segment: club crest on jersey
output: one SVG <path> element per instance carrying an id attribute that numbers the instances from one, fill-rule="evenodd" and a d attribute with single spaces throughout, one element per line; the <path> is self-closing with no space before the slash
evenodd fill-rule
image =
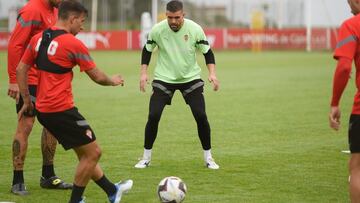
<path id="1" fill-rule="evenodd" d="M 88 136 L 91 140 L 92 138 L 92 134 L 91 130 L 87 129 L 86 132 L 86 136 Z"/>
<path id="2" fill-rule="evenodd" d="M 187 41 L 188 41 L 189 37 L 187 34 L 185 35 L 184 36 L 184 40 Z"/>

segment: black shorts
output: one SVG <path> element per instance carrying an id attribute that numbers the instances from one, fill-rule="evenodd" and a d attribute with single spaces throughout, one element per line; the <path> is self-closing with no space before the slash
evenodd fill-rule
<path id="1" fill-rule="evenodd" d="M 33 112 L 25 114 L 23 115 L 33 117 L 36 115 L 35 103 L 36 99 L 36 94 L 37 86 L 35 85 L 29 85 L 29 88 L 30 98 L 34 106 L 34 108 Z M 20 94 L 19 102 L 16 105 L 16 112 L 18 113 L 21 109 L 23 105 L 24 104 L 23 99 Z"/>
<path id="2" fill-rule="evenodd" d="M 62 112 L 50 113 L 44 113 L 38 112 L 37 117 L 39 121 L 48 131 L 52 133 L 63 147 L 66 150 L 88 144 L 96 140 L 95 134 L 83 116 L 79 113 L 77 108 L 75 107 L 68 110 Z"/>
<path id="3" fill-rule="evenodd" d="M 186 83 L 176 84 L 167 83 L 159 80 L 154 80 L 152 83 L 153 90 L 153 94 L 152 97 L 156 97 L 156 98 L 164 101 L 167 105 L 171 105 L 171 101 L 174 93 L 177 89 L 178 90 L 182 93 L 183 98 L 184 98 L 186 103 L 188 104 L 190 99 L 196 99 L 198 95 L 199 96 L 202 96 L 204 84 L 203 80 L 199 79 L 194 80 Z"/>
<path id="4" fill-rule="evenodd" d="M 348 135 L 350 151 L 352 153 L 360 153 L 360 115 L 357 115 L 353 114 L 350 116 L 349 129 Z"/>

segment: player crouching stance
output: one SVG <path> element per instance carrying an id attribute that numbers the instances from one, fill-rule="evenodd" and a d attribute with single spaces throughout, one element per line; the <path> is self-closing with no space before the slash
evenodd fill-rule
<path id="1" fill-rule="evenodd" d="M 144 151 L 143 156 L 135 166 L 135 168 L 147 168 L 150 164 L 153 145 L 157 136 L 158 128 L 162 113 L 166 105 L 171 105 L 172 98 L 176 90 L 180 91 L 185 101 L 189 106 L 197 124 L 198 134 L 204 153 L 204 158 L 205 166 L 210 169 L 219 169 L 219 165 L 213 160 L 211 152 L 211 131 L 210 126 L 205 109 L 205 99 L 203 93 L 204 87 L 204 83 L 201 79 L 201 69 L 196 60 L 196 50 L 202 51 L 209 73 L 208 79 L 213 85 L 213 91 L 219 90 L 219 82 L 216 76 L 215 69 L 215 58 L 207 40 L 203 29 L 195 22 L 184 18 L 183 3 L 178 0 L 172 0 L 167 3 L 166 10 L 167 20 L 163 20 L 154 26 L 148 36 L 148 40 L 142 51 L 142 55 L 140 79 L 140 90 L 145 92 L 145 86 L 148 82 L 149 77 L 147 72 L 152 53 L 157 46 L 159 53 L 152 84 L 153 92 L 150 98 L 148 120 L 145 128 Z"/>
<path id="2" fill-rule="evenodd" d="M 101 155 L 101 150 L 96 141 L 95 134 L 85 119 L 78 111 L 74 105 L 71 84 L 73 76 L 72 70 L 74 66 L 79 65 L 81 71 L 85 71 L 92 80 L 100 85 L 109 86 L 116 86 L 124 84 L 124 80 L 120 75 L 116 75 L 109 77 L 96 66 L 89 54 L 88 50 L 82 42 L 74 36 L 83 29 L 83 25 L 87 16 L 87 11 L 82 4 L 75 1 L 64 1 L 59 8 L 59 20 L 55 26 L 36 35 L 32 38 L 17 69 L 17 80 L 24 103 L 23 107 L 19 112 L 19 120 L 25 116 L 33 114 L 35 110 L 29 95 L 27 80 L 27 73 L 32 65 L 35 64 L 38 70 L 39 79 L 36 104 L 37 117 L 40 123 L 53 134 L 66 150 L 73 148 L 79 160 L 75 175 L 74 184 L 71 196 L 70 203 L 84 202 L 82 195 L 90 179 L 94 180 L 107 194 L 110 202 L 120 202 L 122 194 L 127 192 L 131 189 L 133 182 L 129 180 L 115 184 L 109 181 L 104 174 L 98 163 Z"/>

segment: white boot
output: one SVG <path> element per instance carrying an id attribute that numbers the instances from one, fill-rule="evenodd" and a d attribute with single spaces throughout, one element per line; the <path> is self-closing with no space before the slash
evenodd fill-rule
<path id="1" fill-rule="evenodd" d="M 139 168 L 142 169 L 148 167 L 150 164 L 151 158 L 151 154 L 152 150 L 150 149 L 151 150 L 144 149 L 144 153 L 142 158 L 140 158 L 138 163 L 135 166 L 135 168 Z"/>
<path id="2" fill-rule="evenodd" d="M 219 166 L 212 157 L 211 153 L 211 149 L 207 150 L 204 150 L 204 159 L 206 167 L 210 169 L 219 169 Z"/>

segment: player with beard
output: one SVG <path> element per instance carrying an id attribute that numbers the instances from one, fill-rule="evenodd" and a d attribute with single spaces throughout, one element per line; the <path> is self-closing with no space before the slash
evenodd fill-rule
<path id="1" fill-rule="evenodd" d="M 196 60 L 196 50 L 199 50 L 204 55 L 209 73 L 208 79 L 213 85 L 214 92 L 219 89 L 219 82 L 216 76 L 215 69 L 215 60 L 214 55 L 210 47 L 203 30 L 199 25 L 192 21 L 184 18 L 183 5 L 181 1 L 175 0 L 168 2 L 166 12 L 167 19 L 155 25 L 149 34 L 148 40 L 142 51 L 142 55 L 140 81 L 140 90 L 144 92 L 148 77 L 147 71 L 152 53 L 157 46 L 159 52 L 158 59 L 155 69 L 154 78 L 152 83 L 153 93 L 150 99 L 148 119 L 145 129 L 144 152 L 142 157 L 139 162 L 134 166 L 137 168 L 146 168 L 150 164 L 153 145 L 157 135 L 159 122 L 165 105 L 170 105 L 173 95 L 176 90 L 180 91 L 186 103 L 189 105 L 197 124 L 198 133 L 204 152 L 204 158 L 205 166 L 210 169 L 217 169 L 220 167 L 215 162 L 211 154 L 211 148 L 210 127 L 205 110 L 205 102 L 203 94 L 203 89 L 204 83 L 200 78 L 201 69 Z"/>

